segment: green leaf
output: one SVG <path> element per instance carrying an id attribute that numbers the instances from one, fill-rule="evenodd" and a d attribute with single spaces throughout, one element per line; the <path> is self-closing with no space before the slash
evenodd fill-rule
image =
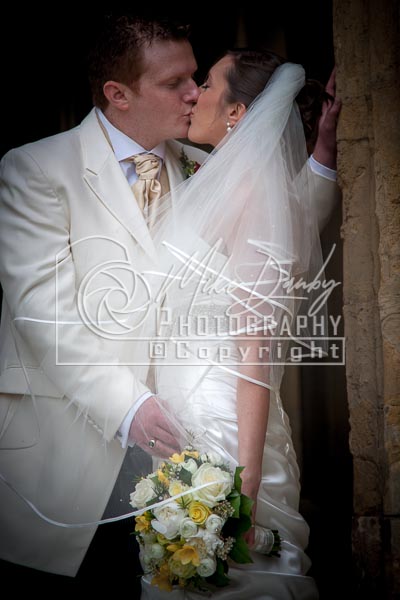
<path id="1" fill-rule="evenodd" d="M 241 494 L 240 499 L 241 497 L 240 509 L 240 513 L 241 515 L 245 515 L 250 517 L 252 512 L 252 509 L 254 502 L 251 498 L 243 494 Z"/>
<path id="2" fill-rule="evenodd" d="M 253 562 L 250 555 L 248 546 L 243 537 L 239 536 L 236 541 L 232 548 L 231 552 L 229 553 L 229 557 L 237 563 L 243 564 L 247 563 L 251 563 Z"/>
<path id="3" fill-rule="evenodd" d="M 145 507 L 150 506 L 156 502 L 160 501 L 159 500 L 159 497 L 155 496 L 153 498 L 146 502 Z"/>
<path id="4" fill-rule="evenodd" d="M 229 494 L 227 497 L 228 502 L 229 501 L 233 498 L 240 496 L 240 493 L 235 489 L 233 489 Z"/>
<path id="5" fill-rule="evenodd" d="M 240 493 L 233 489 L 227 497 L 226 499 L 231 505 L 235 507 L 238 500 L 240 505 Z"/>
<path id="6" fill-rule="evenodd" d="M 240 493 L 241 492 L 242 482 L 241 477 L 241 473 L 244 469 L 244 467 L 236 467 L 235 473 L 234 476 L 234 486 L 236 490 Z"/>
<path id="7" fill-rule="evenodd" d="M 239 493 L 236 497 L 230 498 L 230 503 L 234 509 L 235 512 L 234 513 L 231 517 L 232 518 L 236 518 L 237 520 L 240 516 L 240 507 L 241 501 Z"/>
<path id="8" fill-rule="evenodd" d="M 191 472 L 185 469 L 186 468 L 181 468 L 179 472 L 179 477 L 182 482 L 188 485 L 191 485 L 192 483 L 192 476 Z"/>
<path id="9" fill-rule="evenodd" d="M 238 536 L 244 533 L 250 529 L 252 525 L 252 521 L 250 516 L 245 515 L 241 515 L 239 519 L 236 522 L 235 532 L 235 536 Z"/>

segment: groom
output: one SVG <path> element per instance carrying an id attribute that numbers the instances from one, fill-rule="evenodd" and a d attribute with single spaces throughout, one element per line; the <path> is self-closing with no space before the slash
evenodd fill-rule
<path id="1" fill-rule="evenodd" d="M 134 443 L 145 449 L 151 444 L 160 456 L 167 456 L 177 448 L 172 434 L 152 395 L 147 365 L 132 365 L 132 357 L 141 356 L 142 349 L 133 343 L 86 326 L 78 309 L 81 286 L 88 271 L 101 263 L 156 265 L 152 242 L 145 220 L 162 194 L 178 185 L 185 177 L 180 154 L 183 147 L 172 138 L 186 138 L 191 110 L 200 93 L 192 78 L 197 66 L 185 29 L 169 23 L 126 17 L 111 20 L 90 56 L 90 77 L 95 107 L 78 128 L 9 152 L 1 163 L 0 248 L 0 277 L 4 293 L 0 355 L 0 473 L 9 485 L 0 480 L 0 559 L 52 573 L 74 577 L 80 569 L 97 527 L 69 528 L 58 527 L 37 516 L 15 493 L 16 489 L 46 516 L 64 523 L 94 522 L 102 518 L 126 454 L 127 445 Z M 324 116 L 311 169 L 315 170 L 315 202 L 320 203 L 320 226 L 327 220 L 337 191 L 333 178 L 335 108 L 331 106 Z M 189 146 L 183 146 L 189 160 L 202 163 L 206 153 Z M 101 553 L 111 557 L 120 542 L 107 543 Z M 109 574 L 118 585 L 125 571 Z"/>

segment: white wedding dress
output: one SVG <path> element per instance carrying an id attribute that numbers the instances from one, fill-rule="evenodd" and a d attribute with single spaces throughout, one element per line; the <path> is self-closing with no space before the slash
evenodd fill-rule
<path id="1" fill-rule="evenodd" d="M 262 467 L 262 478 L 257 501 L 256 524 L 267 529 L 278 529 L 282 540 L 282 549 L 279 557 L 270 557 L 251 551 L 253 563 L 244 565 L 231 564 L 228 573 L 231 583 L 225 588 L 216 589 L 211 597 L 226 600 L 247 598 L 254 600 L 313 600 L 319 597 L 314 580 L 306 575 L 311 563 L 304 551 L 308 543 L 309 528 L 298 511 L 300 486 L 299 481 L 299 471 L 291 437 L 290 426 L 279 397 L 271 392 L 268 425 Z M 203 449 L 213 450 L 223 455 L 233 467 L 238 465 L 238 423 L 236 411 L 236 398 L 237 376 L 217 366 L 206 364 L 209 358 L 217 360 L 218 349 L 222 344 L 225 350 L 230 346 L 232 361 L 236 351 L 235 342 L 206 339 L 202 335 L 195 340 L 192 334 L 190 343 L 191 365 L 185 366 L 178 361 L 175 366 L 161 367 L 158 372 L 158 394 L 184 427 L 193 433 Z M 186 600 L 206 597 L 203 593 L 180 589 L 165 593 L 150 583 L 152 576 L 144 576 L 142 580 L 142 600 Z M 212 315 L 219 316 L 218 328 L 221 333 L 221 307 L 214 303 L 194 307 L 187 323 L 195 325 L 199 316 L 210 323 L 216 322 Z M 166 350 L 170 356 L 176 355 L 176 342 L 171 340 Z M 206 350 L 208 359 L 199 358 L 199 352 L 203 357 Z"/>
<path id="2" fill-rule="evenodd" d="M 314 580 L 306 575 L 311 563 L 304 552 L 308 543 L 309 528 L 299 512 L 299 473 L 288 420 L 280 401 L 279 390 L 283 370 L 282 365 L 265 367 L 257 363 L 255 371 L 242 371 L 238 357 L 238 334 L 251 335 L 251 327 L 245 323 L 247 315 L 272 319 L 278 325 L 289 315 L 293 319 L 303 301 L 308 306 L 314 301 L 304 293 L 288 292 L 287 281 L 299 281 L 301 277 L 323 272 L 318 230 L 310 204 L 308 182 L 298 177 L 307 158 L 303 127 L 294 99 L 304 84 L 304 70 L 300 66 L 287 63 L 276 70 L 263 92 L 248 110 L 244 118 L 222 142 L 196 174 L 173 193 L 171 213 L 157 219 L 152 234 L 160 262 L 157 276 L 168 276 L 173 282 L 164 295 L 164 308 L 170 309 L 170 322 L 161 333 L 166 341 L 165 352 L 170 364 L 156 368 L 157 390 L 160 398 L 183 427 L 192 432 L 204 451 L 213 450 L 223 455 L 234 468 L 238 463 L 238 425 L 236 402 L 238 375 L 248 373 L 254 383 L 270 388 L 270 404 L 262 467 L 262 478 L 257 501 L 256 525 L 268 529 L 278 529 L 283 542 L 280 557 L 269 557 L 252 551 L 253 564 L 231 564 L 229 570 L 230 586 L 214 590 L 212 598 L 227 600 L 313 600 L 319 597 Z M 142 600 L 177 600 L 202 598 L 205 594 L 182 589 L 164 592 L 151 585 L 151 575 L 142 578 Z M 270 361 L 275 365 L 278 357 L 278 340 L 270 342 Z M 232 328 L 226 310 L 231 314 L 241 314 L 238 329 Z M 208 323 L 206 336 L 195 326 L 202 318 Z M 221 367 L 219 350 L 222 346 L 229 358 Z M 180 328 L 180 317 L 184 318 L 184 327 Z M 183 350 L 178 344 L 184 340 Z"/>

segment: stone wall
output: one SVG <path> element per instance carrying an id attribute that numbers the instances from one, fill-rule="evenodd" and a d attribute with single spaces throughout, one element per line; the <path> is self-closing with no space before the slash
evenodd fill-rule
<path id="1" fill-rule="evenodd" d="M 354 463 L 353 553 L 355 590 L 360 598 L 395 598 L 400 597 L 400 358 L 400 67 L 399 7 L 396 0 L 384 0 L 379 3 L 372 0 L 333 0 L 333 15 L 335 55 L 337 67 L 337 93 L 343 102 L 338 134 L 339 152 L 339 180 L 343 193 L 344 287 L 344 310 L 347 359 L 346 375 L 351 428 L 350 445 Z"/>

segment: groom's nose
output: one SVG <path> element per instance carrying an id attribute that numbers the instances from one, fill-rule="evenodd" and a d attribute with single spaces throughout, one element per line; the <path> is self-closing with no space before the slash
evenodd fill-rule
<path id="1" fill-rule="evenodd" d="M 200 91 L 197 85 L 193 79 L 190 80 L 190 81 L 183 97 L 184 102 L 189 103 L 196 103 L 200 94 Z"/>

